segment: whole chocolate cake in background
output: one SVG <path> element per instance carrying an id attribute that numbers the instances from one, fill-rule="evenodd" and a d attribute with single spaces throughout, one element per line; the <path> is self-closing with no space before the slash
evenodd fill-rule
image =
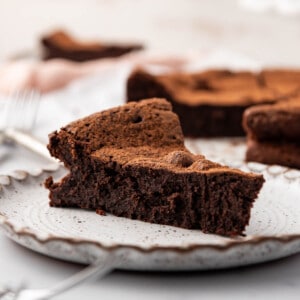
<path id="1" fill-rule="evenodd" d="M 283 95 L 292 95 L 300 93 L 300 70 L 298 69 L 266 69 L 261 72 L 260 75 L 265 85 L 273 89 Z"/>
<path id="2" fill-rule="evenodd" d="M 235 72 L 227 70 L 211 70 L 195 73 L 172 73 L 161 75 L 154 75 L 142 70 L 136 70 L 129 77 L 127 83 L 127 101 L 137 101 L 140 99 L 151 97 L 163 97 L 172 103 L 174 112 L 178 114 L 180 119 L 184 135 L 194 137 L 244 136 L 245 132 L 242 125 L 243 112 L 249 107 L 261 104 L 270 104 L 285 100 L 290 96 L 296 94 L 300 89 L 300 71 L 296 70 L 277 70 L 267 70 L 257 73 L 245 71 Z"/>
<path id="3" fill-rule="evenodd" d="M 115 44 L 103 42 L 86 42 L 78 40 L 74 38 L 64 31 L 60 30 L 46 35 L 41 38 L 41 43 L 43 54 L 43 59 L 48 60 L 46 59 L 60 58 L 80 62 L 97 59 L 112 57 L 117 57 L 133 51 L 135 51 L 143 49 L 143 46 L 139 44 L 127 44 L 115 43 Z"/>
<path id="4" fill-rule="evenodd" d="M 247 109 L 244 114 L 244 127 L 247 133 L 247 144 L 248 148 L 246 154 L 246 160 L 259 162 L 267 164 L 277 164 L 300 169 L 300 94 L 272 105 L 261 105 Z"/>
<path id="5" fill-rule="evenodd" d="M 104 211 L 122 217 L 192 229 L 200 229 L 204 232 L 230 236 L 242 234 L 249 221 L 251 208 L 263 184 L 264 180 L 262 176 L 233 169 L 206 160 L 204 156 L 192 154 L 185 148 L 181 128 L 177 115 L 172 112 L 170 103 L 161 99 L 151 99 L 136 103 L 132 102 L 123 106 L 100 112 L 74 122 L 51 134 L 48 147 L 52 155 L 61 160 L 71 172 L 55 184 L 52 178 L 48 178 L 45 185 L 50 191 L 50 205 L 58 207 L 74 207 Z"/>

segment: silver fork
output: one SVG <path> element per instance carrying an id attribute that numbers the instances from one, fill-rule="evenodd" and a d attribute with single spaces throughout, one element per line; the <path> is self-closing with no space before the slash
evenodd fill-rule
<path id="1" fill-rule="evenodd" d="M 40 101 L 40 94 L 35 91 L 32 90 L 28 91 L 19 91 L 7 96 L 0 96 L 0 109 L 1 113 L 0 122 L 0 142 L 13 142 L 26 148 L 33 152 L 42 156 L 52 162 L 58 163 L 58 161 L 51 157 L 45 145 L 37 139 L 30 133 L 34 126 Z"/>
<path id="2" fill-rule="evenodd" d="M 80 284 L 93 277 L 102 278 L 110 272 L 115 268 L 118 267 L 121 262 L 121 257 L 111 253 L 105 257 L 96 261 L 92 264 L 77 273 L 54 286 L 50 288 L 42 289 L 30 289 L 21 287 L 13 288 L 5 287 L 0 290 L 0 300 L 46 300 L 51 299 L 56 296 Z"/>

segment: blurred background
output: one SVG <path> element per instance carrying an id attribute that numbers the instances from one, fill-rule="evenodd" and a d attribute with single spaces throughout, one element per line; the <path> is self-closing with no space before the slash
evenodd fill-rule
<path id="1" fill-rule="evenodd" d="M 57 28 L 65 28 L 79 38 L 113 41 L 136 41 L 143 42 L 149 49 L 163 51 L 172 51 L 176 52 L 203 49 L 223 48 L 241 53 L 266 65 L 300 66 L 300 4 L 298 0 L 273 1 L 241 0 L 212 0 L 208 1 L 200 0 L 107 0 L 29 0 L 25 1 L 11 0 L 0 0 L 0 60 L 34 49 L 38 43 L 39 36 L 44 33 Z"/>
<path id="2" fill-rule="evenodd" d="M 223 67 L 253 69 L 263 67 L 300 67 L 300 0 L 150 0 L 29 0 L 25 1 L 13 0 L 0 0 L 0 94 L 9 95 L 22 91 L 36 91 L 42 94 L 42 99 L 37 116 L 37 125 L 32 132 L 46 144 L 48 133 L 73 120 L 124 102 L 126 93 L 125 88 L 127 78 L 131 70 L 140 66 L 156 68 L 155 70 L 166 71 L 174 69 L 191 70 L 198 70 L 209 67 Z M 136 52 L 123 58 L 99 59 L 92 62 L 76 63 L 65 60 L 54 60 L 42 61 L 38 49 L 41 49 L 41 37 L 53 32 L 58 29 L 66 30 L 77 41 L 94 41 L 102 43 L 100 47 L 110 42 L 121 43 L 136 43 L 144 45 L 147 51 L 141 53 Z M 90 105 L 82 105 L 83 97 Z M 12 58 L 20 58 L 11 63 Z M 12 154 L 10 149 L 4 153 Z M 26 159 L 31 163 L 36 160 Z M 2 164 L 2 168 L 9 168 Z M 1 117 L 4 121 L 8 118 Z"/>

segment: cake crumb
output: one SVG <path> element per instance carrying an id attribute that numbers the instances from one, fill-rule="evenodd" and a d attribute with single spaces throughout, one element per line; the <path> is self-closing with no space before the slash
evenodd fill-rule
<path id="1" fill-rule="evenodd" d="M 99 208 L 97 208 L 96 211 L 96 213 L 102 216 L 106 216 L 106 212 L 103 210 Z"/>

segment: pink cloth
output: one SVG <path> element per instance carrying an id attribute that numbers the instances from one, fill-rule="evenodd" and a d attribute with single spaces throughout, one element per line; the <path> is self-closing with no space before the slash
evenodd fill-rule
<path id="1" fill-rule="evenodd" d="M 0 93 L 10 93 L 16 91 L 30 90 L 33 89 L 43 93 L 49 92 L 58 89 L 62 88 L 74 80 L 86 76 L 106 71 L 112 68 L 116 68 L 121 64 L 128 64 L 133 67 L 146 66 L 156 66 L 174 70 L 175 69 L 180 70 L 188 61 L 188 57 L 170 56 L 158 56 L 148 55 L 145 53 L 137 53 L 135 54 L 129 54 L 119 58 L 109 59 L 104 59 L 81 63 L 71 62 L 66 60 L 58 59 L 46 61 L 33 61 L 23 60 L 11 62 L 8 62 L 0 66 Z"/>

